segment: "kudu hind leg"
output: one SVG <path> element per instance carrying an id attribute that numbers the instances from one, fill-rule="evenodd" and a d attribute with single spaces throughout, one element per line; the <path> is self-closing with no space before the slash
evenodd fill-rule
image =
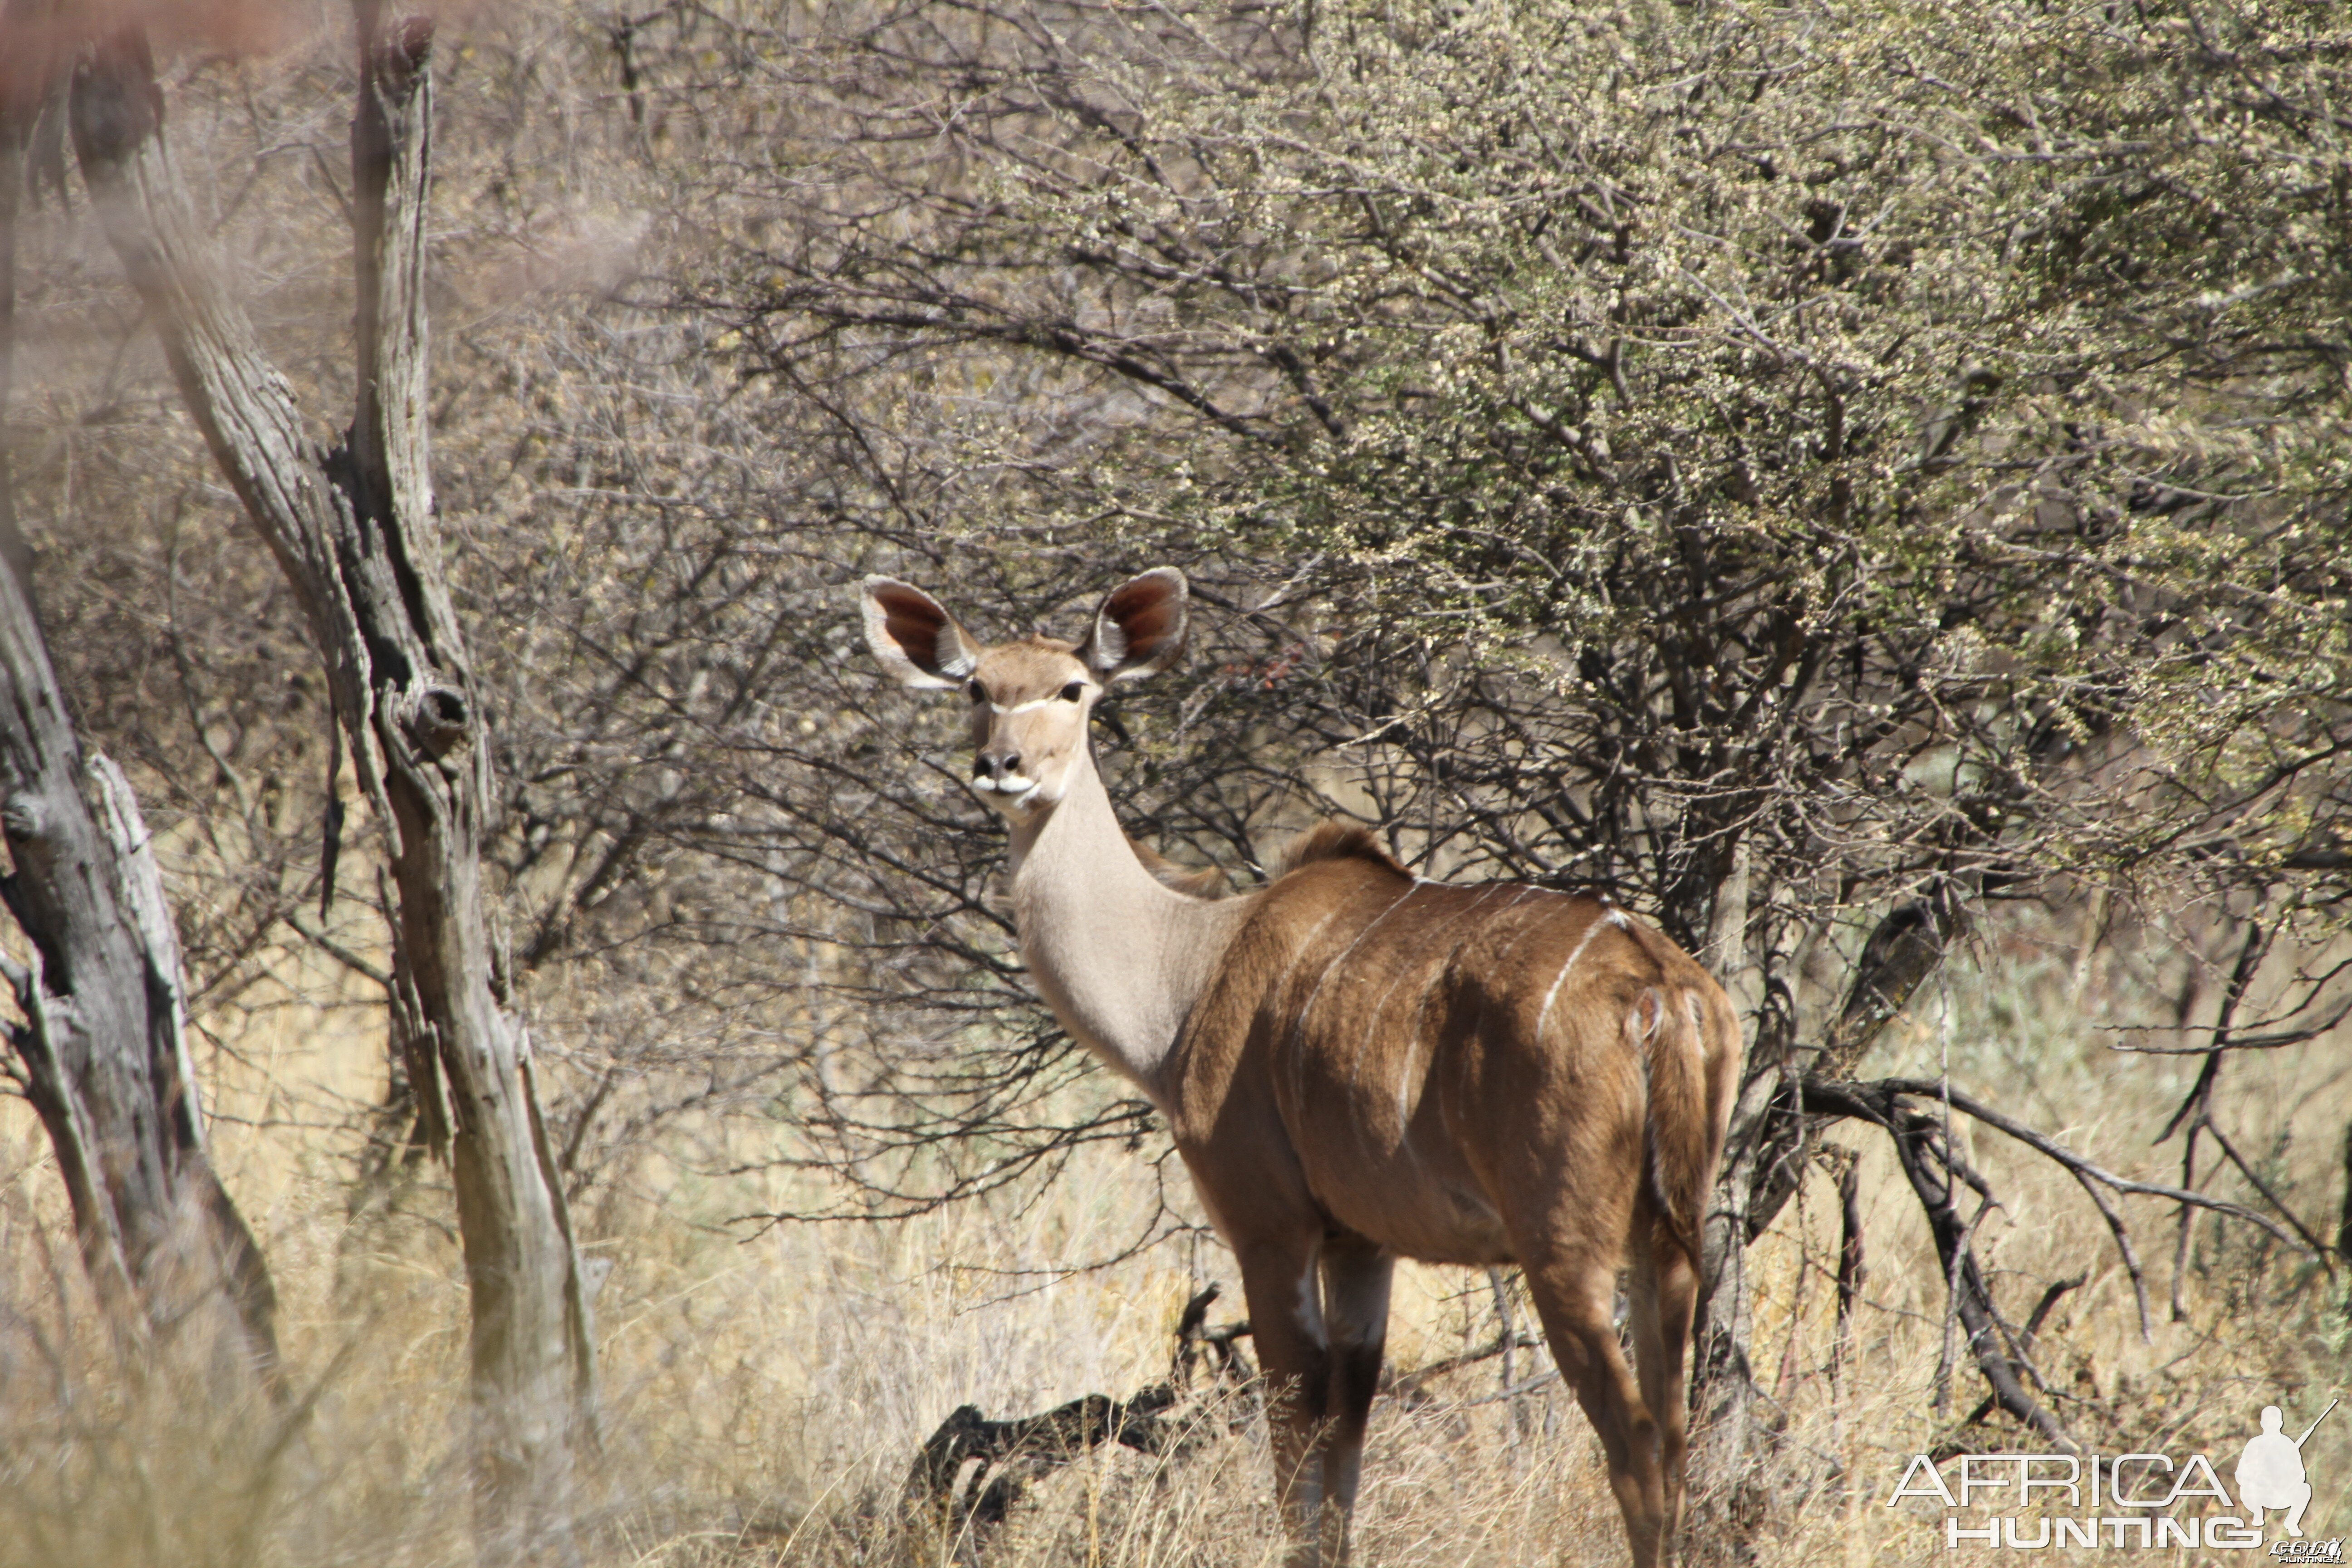
<path id="1" fill-rule="evenodd" d="M 1323 1562 L 1338 1565 L 1347 1561 L 1349 1527 L 1358 1491 L 1370 1407 L 1376 1394 L 1382 1364 L 1394 1259 L 1371 1244 L 1351 1240 L 1327 1242 L 1322 1263 L 1325 1315 L 1329 1341 L 1329 1380 L 1323 1455 L 1324 1505 L 1320 1525 Z"/>
<path id="2" fill-rule="evenodd" d="M 1659 1430 L 1664 1510 L 1661 1552 L 1669 1552 L 1684 1516 L 1688 1440 L 1685 1365 L 1698 1285 L 1697 1276 L 1686 1252 L 1663 1225 L 1654 1225 L 1637 1247 L 1632 1280 L 1632 1319 L 1641 1394 Z"/>
<path id="3" fill-rule="evenodd" d="M 1528 1280 L 1555 1359 L 1603 1445 L 1612 1490 L 1625 1518 L 1634 1568 L 1656 1568 L 1665 1529 L 1666 1509 L 1659 1431 L 1622 1352 L 1612 1320 L 1615 1277 L 1614 1258 L 1532 1257 L 1525 1262 Z"/>
<path id="4" fill-rule="evenodd" d="M 1236 1247 L 1253 1336 L 1265 1378 L 1267 1417 L 1282 1520 L 1293 1543 L 1286 1559 L 1288 1568 L 1318 1568 L 1323 1506 L 1325 1416 L 1330 1399 L 1331 1359 L 1318 1272 L 1320 1238 L 1310 1236 Z"/>

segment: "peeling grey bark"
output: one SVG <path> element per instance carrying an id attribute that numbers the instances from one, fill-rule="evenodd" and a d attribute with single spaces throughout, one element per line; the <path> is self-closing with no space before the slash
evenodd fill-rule
<path id="1" fill-rule="evenodd" d="M 0 785 L 13 868 L 0 892 L 35 951 L 30 965 L 7 964 L 5 977 L 25 1017 L 8 1029 L 26 1094 L 48 1133 L 67 1189 L 79 1244 L 89 1274 L 118 1323 L 140 1340 L 157 1340 L 226 1306 L 249 1369 L 275 1386 L 274 1289 L 259 1250 L 206 1157 L 202 1112 L 184 1041 L 177 945 L 142 816 L 121 773 L 101 753 L 83 757 L 66 716 L 30 605 L 12 566 L 0 561 Z"/>
<path id="2" fill-rule="evenodd" d="M 296 591 L 328 671 L 337 719 L 383 833 L 398 907 L 393 991 L 401 1039 L 437 1147 L 453 1170 L 469 1288 L 478 1542 L 486 1562 L 568 1552 L 573 1456 L 593 1435 L 595 1393 L 590 1309 L 563 1192 L 539 1109 L 530 1042 L 498 958 L 481 885 L 480 847 L 492 795 L 482 708 L 441 569 L 428 457 L 424 233 L 431 166 L 430 20 L 387 20 L 373 0 L 355 5 L 362 72 L 352 129 L 358 400 L 343 443 L 318 444 L 188 219 L 163 134 L 163 104 L 142 34 L 120 31 L 85 50 L 75 69 L 70 119 L 77 154 L 112 243 L 158 326 L 183 396 L 223 470 Z"/>

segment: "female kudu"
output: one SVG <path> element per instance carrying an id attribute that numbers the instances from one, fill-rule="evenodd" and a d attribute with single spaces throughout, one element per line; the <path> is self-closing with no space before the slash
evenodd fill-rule
<path id="1" fill-rule="evenodd" d="M 1073 1037 L 1139 1087 L 1164 1114 L 1207 1211 L 1237 1256 L 1269 1392 L 1279 1490 L 1307 1567 L 1340 1560 L 1382 1352 L 1393 1258 L 1523 1267 L 1558 1363 L 1601 1437 L 1638 1568 L 1657 1563 L 1680 1516 L 1685 1447 L 1683 1363 L 1696 1296 L 1699 1215 L 1719 1157 L 1739 1056 L 1738 1023 L 1725 994 L 1687 954 L 1607 902 L 1508 882 L 1451 887 L 1413 879 L 1360 830 L 1325 825 L 1304 837 L 1276 882 L 1247 896 L 1201 899 L 1171 886 L 1171 867 L 1122 835 L 1090 752 L 1087 718 L 1106 682 L 1153 674 L 1180 655 L 1188 622 L 1184 577 L 1162 567 L 1111 593 L 1079 645 L 1039 637 L 983 647 L 920 589 L 880 576 L 864 582 L 865 632 L 879 661 L 906 686 L 964 689 L 971 700 L 974 788 L 1010 820 L 1012 897 L 1022 952 L 1042 994 Z M 1611 1321 L 1618 1270 L 1630 1260 L 1637 1384 Z"/>

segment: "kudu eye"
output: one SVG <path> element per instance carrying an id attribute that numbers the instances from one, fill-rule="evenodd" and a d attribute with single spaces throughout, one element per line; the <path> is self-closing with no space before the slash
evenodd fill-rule
<path id="1" fill-rule="evenodd" d="M 967 692 L 975 707 L 989 700 L 985 689 L 976 679 L 967 683 Z"/>
<path id="2" fill-rule="evenodd" d="M 1062 700 L 1075 703 L 1081 700 L 1085 689 L 1085 683 L 1081 681 L 1073 681 L 1064 686 L 1059 694 Z"/>

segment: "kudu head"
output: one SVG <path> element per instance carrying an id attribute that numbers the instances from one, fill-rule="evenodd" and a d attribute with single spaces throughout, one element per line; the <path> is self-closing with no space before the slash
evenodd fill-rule
<path id="1" fill-rule="evenodd" d="M 1040 635 L 992 646 L 979 643 L 929 595 L 899 580 L 872 575 L 862 584 L 862 609 L 866 640 L 884 668 L 911 689 L 963 689 L 970 700 L 974 750 L 972 785 L 992 806 L 1018 823 L 1059 803 L 1087 758 L 1087 726 L 1093 704 L 1108 682 L 1145 677 L 1171 666 L 1181 654 L 1188 626 L 1188 586 L 1181 571 L 1164 566 L 1131 578 L 1105 598 L 1084 641 L 1075 644 Z"/>

